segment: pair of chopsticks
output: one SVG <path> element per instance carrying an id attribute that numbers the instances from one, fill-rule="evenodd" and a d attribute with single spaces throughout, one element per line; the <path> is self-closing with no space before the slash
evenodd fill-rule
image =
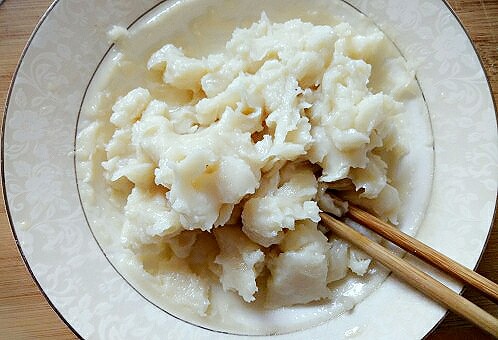
<path id="1" fill-rule="evenodd" d="M 323 225 L 327 227 L 334 233 L 366 253 L 389 269 L 398 277 L 432 299 L 449 309 L 472 322 L 495 337 L 498 337 L 498 319 L 480 308 L 427 274 L 391 252 L 379 244 L 371 240 L 339 220 L 325 213 L 320 213 Z M 486 278 L 463 266 L 421 242 L 409 236 L 367 212 L 349 203 L 346 216 L 359 223 L 412 254 L 442 270 L 450 275 L 467 283 L 484 293 L 494 301 L 498 302 L 498 285 Z"/>

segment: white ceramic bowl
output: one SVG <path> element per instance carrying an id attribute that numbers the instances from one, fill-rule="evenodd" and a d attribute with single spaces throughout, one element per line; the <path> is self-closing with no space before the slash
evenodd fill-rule
<path id="1" fill-rule="evenodd" d="M 82 100 L 91 77 L 110 45 L 105 33 L 112 24 L 129 26 L 146 12 L 164 1 L 152 0 L 133 1 L 105 0 L 72 1 L 60 0 L 54 3 L 40 22 L 23 55 L 9 95 L 3 128 L 2 148 L 4 191 L 10 221 L 22 253 L 35 279 L 55 309 L 75 333 L 85 338 L 210 338 L 237 338 L 241 336 L 218 333 L 184 322 L 159 309 L 144 298 L 123 279 L 110 264 L 93 237 L 85 219 L 78 196 L 74 159 L 75 130 Z M 428 211 L 416 237 L 467 266 L 474 268 L 484 247 L 493 217 L 497 188 L 498 160 L 498 141 L 494 106 L 489 86 L 478 57 L 464 30 L 445 2 L 437 0 L 348 0 L 349 3 L 371 18 L 396 44 L 404 55 L 414 66 L 429 109 L 435 142 L 435 168 L 433 189 Z M 350 312 L 319 326 L 302 331 L 274 337 L 287 339 L 344 337 L 355 336 L 361 338 L 421 338 L 443 317 L 445 310 L 394 278 L 390 276 L 377 290 Z M 435 273 L 452 288 L 459 292 L 461 285 Z"/>

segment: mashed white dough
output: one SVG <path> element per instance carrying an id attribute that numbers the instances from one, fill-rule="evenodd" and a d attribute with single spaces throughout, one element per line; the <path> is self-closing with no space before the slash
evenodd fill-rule
<path id="1" fill-rule="evenodd" d="M 359 30 L 344 19 L 332 21 L 330 25 L 317 25 L 297 19 L 274 24 L 263 12 L 259 21 L 234 31 L 225 47 L 204 55 L 191 55 L 182 48 L 168 43 L 148 54 L 130 53 L 133 36 L 116 28 L 112 30 L 119 47 L 87 105 L 91 122 L 78 134 L 78 173 L 83 201 L 98 239 L 137 285 L 156 292 L 154 300 L 175 314 L 217 329 L 256 334 L 292 331 L 325 320 L 328 316 L 349 308 L 357 301 L 349 288 L 360 289 L 368 280 L 377 282 L 383 276 L 364 254 L 326 232 L 319 224 L 319 210 L 341 215 L 346 207 L 337 204 L 324 192 L 328 189 L 338 190 L 347 198 L 368 208 L 396 225 L 402 202 L 397 186 L 401 159 L 411 147 L 403 135 L 406 131 L 407 111 L 404 103 L 421 99 L 414 76 L 385 35 L 373 25 L 367 30 Z M 262 318 L 297 310 L 297 323 L 289 324 Z M 298 308 L 311 303 L 327 312 L 312 318 L 310 312 Z M 228 315 L 231 309 L 238 310 L 239 316 Z M 419 116 L 426 113 L 416 104 Z"/>

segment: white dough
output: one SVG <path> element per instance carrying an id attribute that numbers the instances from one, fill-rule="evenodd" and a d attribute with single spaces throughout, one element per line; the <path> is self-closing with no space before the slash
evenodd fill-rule
<path id="1" fill-rule="evenodd" d="M 397 171 L 411 144 L 404 138 L 406 109 L 404 101 L 419 95 L 414 76 L 385 35 L 375 26 L 357 30 L 354 23 L 335 19 L 328 25 L 317 25 L 298 19 L 274 22 L 263 12 L 259 20 L 243 28 L 236 28 L 225 45 L 210 53 L 200 55 L 169 42 L 147 52 L 131 53 L 134 33 L 113 28 L 113 35 L 124 41 L 112 62 L 116 65 L 105 84 L 116 84 L 98 90 L 91 104 L 90 122 L 77 136 L 78 175 L 81 181 L 85 208 L 95 215 L 93 229 L 100 228 L 121 266 L 160 299 L 172 298 L 159 303 L 187 318 L 219 329 L 256 334 L 291 331 L 310 324 L 308 316 L 290 326 L 278 321 L 272 326 L 253 320 L 253 326 L 244 323 L 260 314 L 271 315 L 312 303 L 335 304 L 350 280 L 371 280 L 377 272 L 366 255 L 326 232 L 320 224 L 320 210 L 341 216 L 348 207 L 327 196 L 326 189 L 339 190 L 344 197 L 373 211 L 381 218 L 397 225 L 403 204 Z M 104 227 L 109 214 L 115 214 L 114 222 Z M 125 74 L 133 74 L 138 81 L 128 80 Z M 328 312 L 311 323 L 325 320 Z M 228 306 L 240 311 L 230 315 Z M 100 207 L 96 202 L 106 200 Z"/>

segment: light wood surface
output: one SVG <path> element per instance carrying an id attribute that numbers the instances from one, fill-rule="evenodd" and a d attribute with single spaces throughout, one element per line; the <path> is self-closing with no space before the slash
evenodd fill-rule
<path id="1" fill-rule="evenodd" d="M 51 308 L 38 289 L 22 261 L 12 235 L 3 204 L 0 202 L 0 339 L 38 339 L 42 338 L 59 339 L 71 339 L 76 337 Z M 21 52 L 38 20 L 53 0 L 5 0 L 0 6 L 0 104 L 4 103 L 10 82 Z M 448 0 L 464 24 L 473 40 L 482 59 L 493 90 L 495 101 L 498 101 L 498 0 Z M 488 336 L 468 322 L 450 312 L 444 320 L 428 338 L 435 339 L 484 339 Z M 498 282 L 498 224 L 495 217 L 494 226 L 486 250 L 477 271 L 494 281 Z M 465 297 L 496 317 L 498 316 L 498 306 L 492 303 L 481 295 L 469 289 L 464 293 Z"/>

